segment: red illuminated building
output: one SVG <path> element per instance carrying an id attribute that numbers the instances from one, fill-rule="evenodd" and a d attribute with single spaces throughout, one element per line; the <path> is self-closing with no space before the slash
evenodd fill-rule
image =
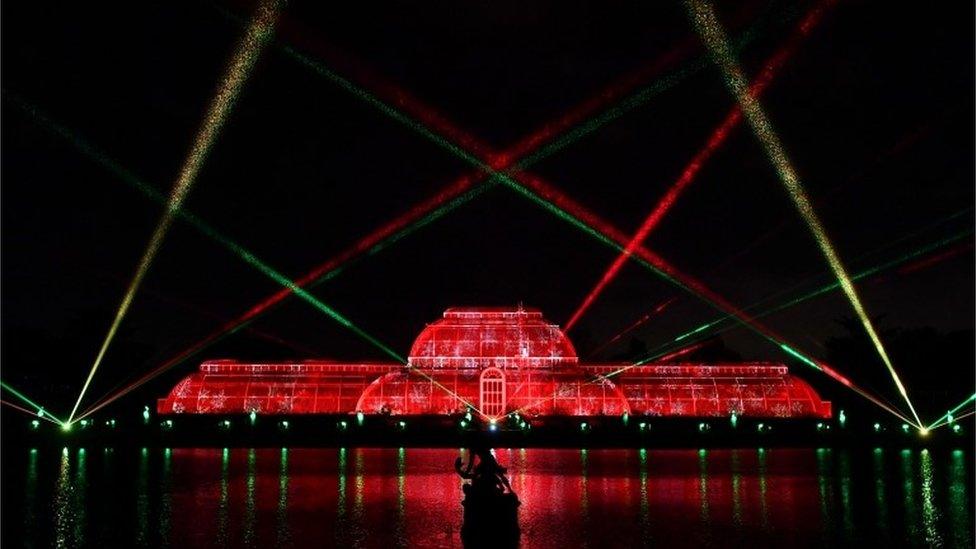
<path id="1" fill-rule="evenodd" d="M 227 414 L 255 412 L 261 414 L 338 414 L 441 415 L 462 413 L 472 408 L 492 419 L 517 410 L 526 416 L 565 416 L 636 415 L 702 417 L 736 415 L 758 417 L 831 417 L 831 407 L 805 382 L 789 374 L 786 365 L 764 363 L 682 364 L 653 364 L 629 367 L 619 363 L 581 364 L 571 342 L 558 326 L 545 320 L 539 311 L 521 308 L 452 308 L 422 331 L 411 348 L 407 365 L 388 363 L 352 363 L 321 361 L 263 364 L 218 360 L 204 362 L 197 371 L 183 379 L 157 404 L 158 413 Z"/>

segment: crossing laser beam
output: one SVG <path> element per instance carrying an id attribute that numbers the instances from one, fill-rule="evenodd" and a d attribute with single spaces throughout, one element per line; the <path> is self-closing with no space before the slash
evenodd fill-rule
<path id="1" fill-rule="evenodd" d="M 625 335 L 643 325 L 653 317 L 657 316 L 678 299 L 674 297 L 659 303 L 650 312 L 646 313 L 637 320 L 626 327 L 590 353 L 591 356 L 596 355 L 603 350 L 616 342 Z"/>
<path id="2" fill-rule="evenodd" d="M 931 252 L 936 251 L 942 247 L 972 236 L 973 230 L 967 230 L 958 234 L 932 242 L 895 258 L 861 270 L 852 277 L 855 281 L 870 277 L 889 270 Z M 710 332 L 712 328 L 735 318 L 730 315 L 724 315 L 700 325 L 675 337 L 670 341 L 651 351 L 649 355 L 635 364 L 639 365 L 654 360 L 655 353 L 699 334 L 707 334 L 709 338 L 740 326 L 738 324 L 727 325 L 718 331 Z M 752 318 L 760 319 L 773 314 L 795 306 L 840 288 L 840 284 L 835 281 L 809 291 L 801 295 L 789 299 L 779 304 L 752 314 Z M 744 308 L 745 311 L 753 311 L 783 292 L 772 295 Z"/>
<path id="3" fill-rule="evenodd" d="M 362 239 L 350 248 L 315 268 L 295 282 L 298 286 L 314 286 L 337 274 L 342 265 L 362 255 L 376 252 L 480 193 L 478 187 L 489 174 L 472 155 L 468 155 L 448 140 L 439 136 L 318 62 L 285 45 L 285 52 L 320 75 L 326 77 L 395 120 L 424 135 L 442 147 L 479 167 L 474 174 L 463 176 L 429 199 L 421 203 Z M 615 84 L 576 108 L 521 140 L 506 152 L 492 156 L 491 167 L 496 170 L 524 167 L 542 160 L 615 119 L 628 109 L 639 106 L 678 81 L 682 77 L 705 65 L 700 59 L 694 66 L 653 84 L 626 99 L 623 107 L 618 106 L 570 132 L 571 139 L 563 139 L 555 143 L 549 143 L 582 119 L 628 91 L 629 87 L 640 83 L 636 74 Z M 194 355 L 218 340 L 244 326 L 291 295 L 291 291 L 286 288 L 257 304 L 241 316 L 150 372 L 149 379 Z M 641 76 L 662 70 L 667 63 L 661 62 L 640 71 Z M 405 101 L 415 112 L 422 112 L 427 108 L 415 101 Z M 108 403 L 101 399 L 85 413 L 89 414 Z M 399 102 L 410 95 L 399 91 L 397 98 Z M 750 31 L 741 38 L 744 45 L 751 37 Z M 665 56 L 668 61 L 677 55 L 675 51 Z M 487 184 L 497 183 L 494 178 L 488 178 Z M 114 400 L 122 395 L 104 397 Z M 454 127 L 442 122 L 441 126 Z M 548 145 L 544 151 L 537 150 Z"/>
<path id="4" fill-rule="evenodd" d="M 139 287 L 161 247 L 167 233 L 206 160 L 208 155 L 231 111 L 238 96 L 265 44 L 271 36 L 282 2 L 278 0 L 263 0 L 254 15 L 225 72 L 221 82 L 171 191 L 164 211 L 139 262 L 135 273 L 123 297 L 68 419 L 71 423 L 102 360 L 132 302 Z"/>
<path id="5" fill-rule="evenodd" d="M 927 427 L 930 430 L 949 422 L 949 418 L 955 414 L 966 405 L 972 402 L 976 401 L 976 392 L 958 405 L 951 409 L 946 413 Z"/>
<path id="6" fill-rule="evenodd" d="M 181 209 L 174 213 L 176 217 L 188 223 L 207 237 L 216 242 L 260 272 L 282 286 L 288 295 L 295 294 L 361 338 L 401 363 L 406 363 L 405 359 L 386 345 L 357 326 L 339 312 L 316 298 L 306 290 L 258 258 L 251 252 L 207 223 L 187 209 Z M 90 158 L 111 172 L 120 180 L 137 190 L 150 199 L 159 202 L 165 202 L 166 198 L 157 189 L 117 162 L 104 152 L 74 132 L 52 120 L 38 109 L 28 104 L 21 98 L 12 94 L 4 94 L 26 111 L 47 129 L 69 141 Z M 238 322 L 232 330 L 221 330 L 222 334 L 246 327 Z M 431 215 L 442 215 L 441 211 L 436 211 Z M 90 414 L 90 409 L 81 415 L 86 416 Z M 418 223 L 413 230 L 426 223 Z M 136 388 L 140 383 L 128 389 Z"/>
<path id="7" fill-rule="evenodd" d="M 594 287 L 589 291 L 565 324 L 565 331 L 570 331 L 579 321 L 605 289 L 618 275 L 627 262 L 635 247 L 643 243 L 671 209 L 685 190 L 690 186 L 706 163 L 723 144 L 741 120 L 741 109 L 736 105 L 728 113 L 722 121 L 712 132 L 703 147 L 692 158 L 641 224 L 625 248 L 611 263 L 601 276 Z M 826 7 L 835 0 L 828 0 L 810 11 L 799 23 L 797 28 L 787 41 L 764 65 L 762 70 L 749 89 L 749 93 L 755 97 L 761 96 L 798 45 L 812 30 L 820 20 Z"/>
<path id="8" fill-rule="evenodd" d="M 64 423 L 45 408 L 32 400 L 22 393 L 11 386 L 7 382 L 0 381 L 0 388 L 7 391 L 16 397 L 25 404 L 34 408 L 31 414 L 45 419 L 49 418 L 59 425 Z"/>
<path id="9" fill-rule="evenodd" d="M 36 419 L 41 419 L 53 423 L 57 425 L 64 425 L 51 417 L 44 415 L 38 415 L 37 413 L 5 400 L 0 399 L 0 405 L 5 405 L 21 412 Z"/>
<path id="10" fill-rule="evenodd" d="M 422 127 L 414 120 L 366 92 L 356 94 L 385 113 L 445 148 L 460 159 L 489 172 L 494 179 L 498 179 L 509 187 L 600 241 L 620 251 L 624 250 L 628 239 L 616 230 L 608 232 L 609 225 L 575 203 L 571 204 L 574 214 L 567 213 L 565 204 L 557 205 L 552 199 L 566 203 L 566 197 L 553 188 L 541 184 L 541 180 L 526 177 L 524 173 L 509 170 L 504 173 L 493 167 L 490 159 L 482 159 L 429 129 Z M 777 345 L 783 344 L 782 338 L 774 337 L 768 328 L 758 326 L 725 301 L 695 280 L 682 273 L 658 256 L 641 247 L 640 262 L 662 277 L 722 311 L 735 311 L 737 319 Z M 850 384 L 849 380 L 830 368 L 819 368 L 822 372 L 845 385 Z M 357 89 L 346 80 L 342 85 L 351 91 Z M 519 178 L 517 183 L 513 176 Z"/>
<path id="11" fill-rule="evenodd" d="M 690 16 L 695 26 L 723 74 L 726 83 L 735 97 L 747 121 L 763 147 L 794 204 L 806 223 L 828 264 L 841 285 L 843 291 L 885 365 L 917 423 L 922 423 L 891 361 L 883 344 L 874 327 L 840 258 L 821 223 L 779 138 L 761 105 L 750 92 L 744 73 L 738 63 L 712 5 L 708 0 L 685 0 Z"/>
<path id="12" fill-rule="evenodd" d="M 294 293 L 319 310 L 399 362 L 406 363 L 405 359 L 381 342 L 361 329 L 337 311 L 319 300 L 296 283 L 260 259 L 252 252 L 210 225 L 201 218 L 187 209 L 180 209 L 174 212 L 174 217 L 183 220 L 210 239 L 219 244 L 246 263 L 283 287 L 290 293 Z M 121 181 L 140 192 L 149 199 L 162 203 L 166 202 L 166 198 L 152 185 L 145 181 L 77 134 L 57 123 L 35 108 L 31 108 L 17 98 L 19 105 L 24 106 L 40 122 L 52 131 L 64 137 L 113 174 Z"/>
<path id="13" fill-rule="evenodd" d="M 307 294 L 303 289 L 301 294 L 297 291 L 315 282 L 311 274 L 296 281 L 250 309 L 243 315 L 229 322 L 206 337 L 156 367 L 141 377 L 117 391 L 114 390 L 97 401 L 79 417 L 86 417 L 163 373 L 187 360 L 223 338 L 247 326 L 261 315 L 290 295 L 297 294 L 301 297 L 302 293 Z M 479 186 L 471 189 L 436 209 L 380 242 L 369 248 L 371 250 L 379 250 L 392 239 L 398 239 L 444 215 L 451 210 L 469 201 L 491 187 L 489 186 Z M 324 276 L 333 276 L 341 272 L 337 265 Z M 392 355 L 399 363 L 406 363 L 405 359 L 398 355 Z"/>

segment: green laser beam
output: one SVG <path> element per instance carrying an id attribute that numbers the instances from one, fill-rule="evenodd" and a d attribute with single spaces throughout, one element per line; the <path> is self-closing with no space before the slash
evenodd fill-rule
<path id="1" fill-rule="evenodd" d="M 956 414 L 963 407 L 971 402 L 976 401 L 976 393 L 967 398 L 931 424 L 927 428 L 930 430 L 942 425 L 944 423 L 948 423 L 948 418 L 952 415 Z"/>
<path id="2" fill-rule="evenodd" d="M 928 244 L 896 258 L 865 269 L 853 275 L 852 280 L 860 280 L 877 274 L 905 263 L 940 248 L 972 236 L 973 230 L 968 230 L 957 234 Z M 759 319 L 792 307 L 838 289 L 841 285 L 836 281 L 827 284 L 775 306 L 754 314 L 752 318 Z M 697 334 L 701 333 L 734 317 L 730 315 L 723 315 L 682 334 L 652 351 L 652 354 Z M 769 297 L 747 307 L 743 310 L 748 312 L 773 299 Z M 731 325 L 711 334 L 707 337 L 715 336 L 738 326 Z M 636 364 L 642 364 L 654 359 L 643 358 Z M 778 292 L 777 295 L 785 292 Z"/>
<path id="3" fill-rule="evenodd" d="M 521 166 L 507 170 L 503 173 L 496 170 L 485 162 L 396 109 L 318 62 L 288 46 L 282 46 L 285 52 L 318 74 L 332 81 L 343 89 L 378 109 L 382 113 L 411 129 L 449 152 L 458 158 L 486 172 L 509 187 L 600 241 L 619 251 L 623 251 L 623 247 L 552 203 L 544 199 L 510 178 Z M 574 137 L 558 140 L 549 147 L 530 157 L 525 164 L 537 161 L 577 140 L 584 135 L 595 130 L 603 124 L 620 116 L 624 112 L 641 104 L 653 96 L 664 91 L 705 65 L 705 58 L 703 57 L 690 66 L 656 81 L 651 86 L 622 103 L 620 111 L 612 111 L 594 123 L 581 126 L 578 133 L 570 134 Z M 644 260 L 631 255 L 635 259 L 673 284 L 693 294 L 699 295 L 688 287 Z M 743 47 L 753 35 L 751 30 L 736 44 Z M 749 327 L 777 345 L 783 344 L 755 328 Z M 717 309 L 723 309 L 702 296 L 698 296 Z"/>
<path id="4" fill-rule="evenodd" d="M 165 195 L 114 160 L 109 155 L 66 127 L 56 122 L 44 113 L 15 94 L 4 90 L 4 97 L 10 100 L 53 133 L 66 140 L 87 156 L 121 180 L 151 199 L 157 201 L 165 201 Z M 485 184 L 477 186 L 453 198 L 373 245 L 366 252 L 351 259 L 325 273 L 308 286 L 314 286 L 335 277 L 348 267 L 367 256 L 373 255 L 430 224 L 494 187 L 497 182 L 491 180 Z M 188 210 L 182 209 L 177 214 L 179 218 L 192 224 L 198 229 L 226 246 L 239 246 L 230 239 L 208 225 Z M 257 318 L 252 318 L 210 342 L 211 344 L 250 325 Z M 179 360 L 179 364 L 202 351 L 206 347 L 199 347 Z M 406 362 L 403 358 L 395 354 L 393 356 L 400 362 Z M 275 278 L 275 282 L 281 283 L 280 278 Z M 273 276 L 273 271 L 266 275 Z M 307 292 L 303 297 L 308 298 Z M 87 411 L 82 417 L 88 415 Z"/>
<path id="5" fill-rule="evenodd" d="M 211 226 L 198 216 L 186 209 L 181 209 L 175 212 L 175 216 L 183 220 L 280 285 L 288 289 L 347 329 L 401 363 L 406 363 L 405 359 L 386 345 L 360 328 L 336 310 L 323 302 L 257 257 L 254 253 Z M 6 94 L 51 130 L 72 142 L 81 150 L 124 182 L 154 201 L 165 202 L 166 197 L 154 187 L 67 128 L 57 123 L 35 108 L 31 108 L 22 100 L 10 94 Z"/>
<path id="6" fill-rule="evenodd" d="M 34 408 L 34 411 L 40 416 L 48 416 L 55 420 L 59 424 L 63 424 L 64 422 L 58 418 L 44 407 L 38 404 L 19 391 L 14 388 L 4 381 L 0 381 L 0 388 L 1 388 L 9 392 L 28 405 Z"/>

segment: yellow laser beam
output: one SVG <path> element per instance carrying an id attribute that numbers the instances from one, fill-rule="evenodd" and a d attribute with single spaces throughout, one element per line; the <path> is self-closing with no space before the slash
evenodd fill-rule
<path id="1" fill-rule="evenodd" d="M 203 122 L 196 135 L 191 148 L 180 170 L 167 202 L 166 207 L 139 262 L 96 357 L 68 420 L 70 425 L 86 392 L 137 292 L 160 248 L 181 206 L 192 187 L 222 127 L 226 121 L 243 86 L 251 72 L 264 46 L 271 38 L 278 15 L 283 4 L 282 0 L 262 0 L 251 20 L 224 73 L 216 94 L 210 104 Z"/>
<path id="2" fill-rule="evenodd" d="M 754 134 L 765 150 L 781 181 L 812 234 L 846 296 L 894 381 L 898 390 L 910 409 L 918 424 L 922 423 L 904 386 L 893 366 L 888 354 L 863 306 L 852 281 L 818 217 L 784 148 L 761 104 L 750 94 L 748 82 L 729 45 L 728 39 L 709 0 L 686 0 L 692 21 L 722 72 L 726 83 L 735 97 Z"/>

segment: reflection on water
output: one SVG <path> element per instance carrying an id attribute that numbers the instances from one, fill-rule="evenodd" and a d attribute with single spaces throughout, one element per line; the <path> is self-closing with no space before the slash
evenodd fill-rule
<path id="1" fill-rule="evenodd" d="M 287 520 L 288 496 L 288 485 L 289 481 L 288 470 L 288 448 L 282 448 L 281 451 L 279 475 L 279 488 L 278 507 L 276 517 L 277 528 L 276 547 L 282 547 L 291 546 L 291 535 Z"/>
<path id="2" fill-rule="evenodd" d="M 99 449 L 24 450 L 20 458 L 4 460 L 6 488 L 22 505 L 4 505 L 5 540 L 28 546 L 155 546 L 194 547 L 229 546 L 460 547 L 461 490 L 452 465 L 458 449 L 120 449 L 112 451 Z M 559 450 L 523 449 L 496 451 L 523 503 L 519 512 L 523 547 L 576 546 L 707 546 L 851 544 L 877 542 L 938 546 L 972 546 L 972 456 L 961 450 L 801 450 L 781 449 L 695 450 Z"/>

